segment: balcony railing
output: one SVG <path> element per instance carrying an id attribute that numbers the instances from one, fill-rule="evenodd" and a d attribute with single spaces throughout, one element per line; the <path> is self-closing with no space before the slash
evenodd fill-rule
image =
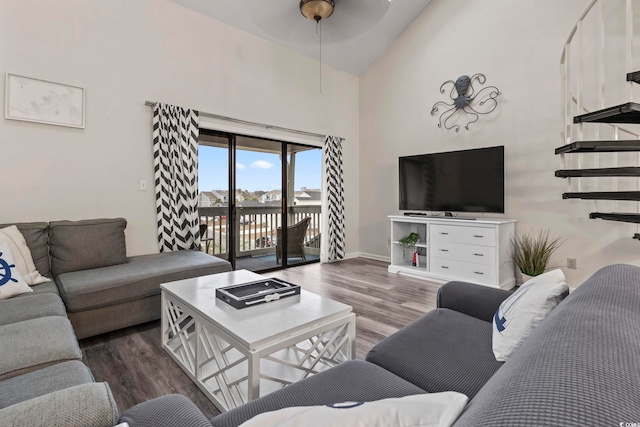
<path id="1" fill-rule="evenodd" d="M 230 235 L 235 236 L 236 257 L 262 255 L 275 253 L 276 243 L 276 229 L 282 225 L 282 213 L 279 207 L 266 206 L 264 207 L 237 207 L 238 216 L 235 225 L 235 232 Z M 198 207 L 201 227 L 201 247 L 204 252 L 223 258 L 228 258 L 227 235 L 230 232 L 227 219 L 228 207 Z M 292 225 L 307 217 L 311 218 L 305 237 L 306 253 L 319 255 L 320 251 L 321 219 L 321 207 L 316 205 L 304 205 L 288 207 L 288 225 Z"/>

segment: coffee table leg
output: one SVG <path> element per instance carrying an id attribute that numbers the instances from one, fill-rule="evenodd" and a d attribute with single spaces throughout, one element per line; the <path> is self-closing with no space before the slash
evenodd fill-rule
<path id="1" fill-rule="evenodd" d="M 260 367 L 260 354 L 254 353 L 256 352 L 251 352 L 248 358 L 248 400 L 251 401 L 260 397 L 260 380 L 261 376 Z"/>
<path id="2" fill-rule="evenodd" d="M 348 328 L 349 340 L 350 340 L 347 352 L 347 360 L 355 359 L 356 353 L 356 315 L 352 313 Z"/>

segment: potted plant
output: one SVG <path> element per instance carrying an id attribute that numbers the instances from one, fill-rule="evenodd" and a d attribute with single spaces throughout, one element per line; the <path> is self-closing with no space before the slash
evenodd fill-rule
<path id="1" fill-rule="evenodd" d="M 405 246 L 409 247 L 414 246 L 418 243 L 420 239 L 420 235 L 418 233 L 412 232 L 407 236 L 399 240 L 399 243 Z"/>
<path id="2" fill-rule="evenodd" d="M 416 245 L 420 239 L 420 235 L 412 231 L 409 235 L 399 240 L 399 242 L 403 248 L 403 259 L 406 259 L 406 253 L 405 249 L 409 247 L 413 247 L 414 249 L 413 257 L 412 262 L 412 266 L 417 267 L 419 266 L 419 259 L 417 250 Z"/>
<path id="3" fill-rule="evenodd" d="M 513 250 L 513 259 L 521 274 L 521 279 L 520 284 L 525 282 L 532 277 L 542 274 L 546 271 L 551 256 L 563 242 L 561 238 L 557 237 L 551 236 L 549 230 L 542 229 L 535 231 L 531 230 L 523 232 L 516 233 L 512 240 Z"/>

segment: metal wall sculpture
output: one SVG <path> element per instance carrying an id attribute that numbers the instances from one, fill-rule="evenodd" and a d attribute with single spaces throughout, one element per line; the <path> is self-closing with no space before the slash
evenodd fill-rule
<path id="1" fill-rule="evenodd" d="M 437 102 L 432 108 L 431 113 L 432 117 L 439 113 L 439 106 L 447 109 L 439 115 L 438 127 L 443 127 L 446 129 L 454 129 L 457 133 L 461 127 L 456 122 L 455 116 L 459 116 L 464 120 L 470 120 L 464 125 L 465 129 L 469 130 L 469 125 L 477 121 L 480 115 L 485 115 L 493 112 L 496 108 L 498 103 L 497 98 L 501 93 L 496 86 L 488 86 L 483 88 L 476 93 L 474 86 L 474 82 L 482 86 L 486 81 L 486 77 L 482 73 L 477 73 L 470 77 L 466 75 L 459 77 L 456 81 L 450 80 L 443 83 L 440 88 L 440 93 L 445 94 L 445 87 L 449 84 L 453 85 L 450 95 L 452 103 L 441 101 Z"/>

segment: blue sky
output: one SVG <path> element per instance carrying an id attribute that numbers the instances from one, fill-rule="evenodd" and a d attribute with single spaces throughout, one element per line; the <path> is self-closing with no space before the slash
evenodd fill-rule
<path id="1" fill-rule="evenodd" d="M 281 165 L 279 155 L 266 153 L 238 150 L 236 172 L 237 188 L 252 191 L 260 190 L 267 191 L 281 188 Z M 228 150 L 220 148 L 200 145 L 199 150 L 199 191 L 223 190 L 228 188 Z M 299 190 L 303 187 L 320 189 L 321 185 L 321 148 L 302 152 L 296 154 L 295 181 L 294 189 Z"/>

